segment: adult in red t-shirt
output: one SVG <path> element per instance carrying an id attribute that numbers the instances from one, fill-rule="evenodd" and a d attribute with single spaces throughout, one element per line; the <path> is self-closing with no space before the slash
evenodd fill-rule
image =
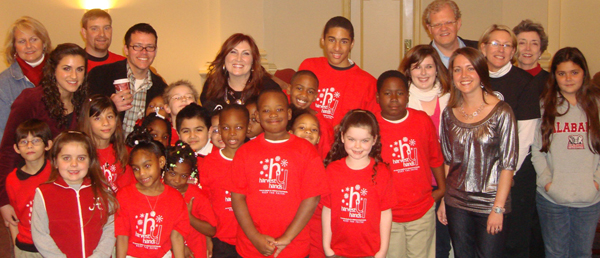
<path id="1" fill-rule="evenodd" d="M 265 134 L 260 134 L 257 138 L 244 144 L 236 153 L 231 171 L 230 185 L 225 188 L 235 193 L 244 195 L 249 213 L 256 228 L 260 234 L 266 235 L 277 238 L 283 234 L 294 219 L 302 201 L 309 198 L 321 195 L 325 190 L 323 165 L 315 147 L 305 140 L 292 135 L 287 140 L 271 141 L 265 139 Z M 282 257 L 306 257 L 309 253 L 309 236 L 308 227 L 304 227 L 300 233 L 278 254 Z M 241 227 L 238 227 L 236 248 L 240 256 L 248 258 L 257 257 L 265 258 L 254 246 Z"/>

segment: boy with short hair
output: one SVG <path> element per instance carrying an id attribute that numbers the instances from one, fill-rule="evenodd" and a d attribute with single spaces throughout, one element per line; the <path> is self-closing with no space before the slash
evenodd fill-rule
<path id="1" fill-rule="evenodd" d="M 249 120 L 249 114 L 246 108 L 240 105 L 232 104 L 224 107 L 217 116 L 219 119 L 218 123 L 220 137 L 225 145 L 222 149 L 214 151 L 206 157 L 203 165 L 200 170 L 200 185 L 209 192 L 209 199 L 212 205 L 217 220 L 216 233 L 212 240 L 213 242 L 213 257 L 235 257 L 239 254 L 236 251 L 236 244 L 237 222 L 231 204 L 231 193 L 223 188 L 231 169 L 233 159 L 238 149 L 245 142 L 247 128 Z"/>
<path id="2" fill-rule="evenodd" d="M 407 78 L 397 70 L 390 70 L 382 74 L 377 81 L 377 91 L 376 100 L 382 111 L 376 115 L 380 128 L 383 161 L 389 164 L 392 175 L 393 184 L 400 187 L 395 188 L 399 202 L 392 210 L 392 230 L 387 257 L 419 257 L 431 258 L 435 257 L 435 222 L 436 218 L 434 201 L 443 197 L 445 190 L 445 175 L 443 167 L 444 161 L 437 135 L 437 130 L 430 118 L 425 112 L 407 108 L 409 95 Z M 432 171 L 439 188 L 432 192 L 431 175 Z"/>
<path id="3" fill-rule="evenodd" d="M 204 157 L 212 152 L 213 146 L 208 139 L 210 138 L 209 129 L 211 125 L 211 120 L 208 111 L 204 108 L 195 103 L 191 103 L 180 110 L 177 115 L 176 120 L 176 127 L 180 140 L 188 144 L 195 152 L 198 159 L 198 167 L 201 167 Z"/>
<path id="4" fill-rule="evenodd" d="M 19 222 L 17 227 L 10 225 L 10 228 L 15 245 L 15 257 L 43 257 L 38 252 L 33 242 L 31 234 L 31 216 L 33 200 L 35 195 L 35 189 L 41 184 L 47 181 L 49 177 L 51 169 L 51 165 L 46 158 L 46 152 L 52 147 L 52 135 L 49 126 L 44 122 L 36 119 L 32 119 L 24 122 L 17 127 L 14 147 L 15 151 L 23 157 L 24 163 L 8 175 L 6 181 L 6 189 L 10 201 L 10 205 L 15 209 Z"/>
<path id="5" fill-rule="evenodd" d="M 307 225 L 320 199 L 320 195 L 327 191 L 324 182 L 324 167 L 316 149 L 308 141 L 289 134 L 286 128 L 291 112 L 286 95 L 279 90 L 263 90 L 258 98 L 256 115 L 264 131 L 255 139 L 244 144 L 236 153 L 231 171 L 230 182 L 226 189 L 231 191 L 233 209 L 239 224 L 237 235 L 236 249 L 240 256 L 248 258 L 257 257 L 271 257 L 280 255 L 284 257 L 306 257 L 309 253 L 309 234 Z"/>

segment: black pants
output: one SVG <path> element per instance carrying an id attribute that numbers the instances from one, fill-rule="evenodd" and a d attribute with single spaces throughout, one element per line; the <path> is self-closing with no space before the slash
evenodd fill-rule
<path id="1" fill-rule="evenodd" d="M 512 211 L 506 215 L 506 222 L 508 226 L 506 241 L 504 249 L 504 257 L 509 258 L 523 258 L 534 257 L 539 258 L 544 257 L 543 250 L 543 241 L 541 237 L 541 232 L 539 220 L 534 220 L 536 212 L 536 173 L 531 160 L 531 155 L 528 155 L 513 179 L 514 183 L 511 189 L 511 203 Z M 533 248 L 529 248 L 533 244 Z M 534 247 L 539 245 L 539 248 Z"/>
<path id="2" fill-rule="evenodd" d="M 236 250 L 236 246 L 227 243 L 222 241 L 217 238 L 212 238 L 213 246 L 213 253 L 212 258 L 235 258 L 239 257 L 239 256 Z"/>
<path id="3" fill-rule="evenodd" d="M 499 258 L 504 257 L 502 253 L 506 234 L 506 220 L 503 220 L 503 230 L 495 235 L 488 234 L 486 228 L 489 214 L 476 213 L 453 207 L 446 205 L 446 213 L 448 222 L 448 226 L 456 258 Z"/>

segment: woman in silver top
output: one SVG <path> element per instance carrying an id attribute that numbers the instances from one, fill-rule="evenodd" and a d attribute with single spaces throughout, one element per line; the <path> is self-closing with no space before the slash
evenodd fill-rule
<path id="1" fill-rule="evenodd" d="M 488 69 L 485 57 L 475 49 L 463 48 L 455 51 L 450 60 L 449 66 L 452 85 L 450 100 L 442 115 L 442 126 L 441 135 L 442 149 L 445 159 L 447 175 L 447 192 L 438 212 L 438 219 L 444 224 L 448 225 L 456 257 L 501 257 L 505 238 L 504 223 L 504 214 L 510 211 L 510 202 L 509 195 L 513 174 L 518 160 L 518 141 L 516 121 L 510 106 L 496 97 L 491 89 Z"/>

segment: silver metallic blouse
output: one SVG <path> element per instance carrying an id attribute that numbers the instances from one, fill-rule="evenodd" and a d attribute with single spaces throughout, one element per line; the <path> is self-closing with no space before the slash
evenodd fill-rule
<path id="1" fill-rule="evenodd" d="M 494 203 L 500 178 L 500 171 L 505 170 L 515 171 L 518 157 L 518 136 L 516 120 L 511 108 L 506 102 L 500 101 L 486 117 L 477 123 L 463 123 L 455 117 L 450 107 L 446 108 L 442 115 L 440 138 L 445 162 L 449 167 L 449 172 L 446 180 L 447 190 L 445 197 L 445 204 L 453 207 L 479 213 L 490 213 Z M 511 211 L 510 193 L 505 205 L 506 212 Z"/>

